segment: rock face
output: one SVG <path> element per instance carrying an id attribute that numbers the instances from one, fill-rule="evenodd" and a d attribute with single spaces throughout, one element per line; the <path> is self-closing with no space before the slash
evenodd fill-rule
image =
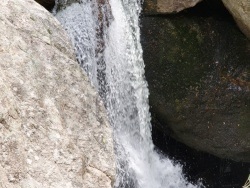
<path id="1" fill-rule="evenodd" d="M 224 4 L 231 13 L 233 16 L 239 27 L 244 34 L 250 39 L 250 1 L 248 0 L 242 0 L 238 1 L 232 0 L 222 0 Z"/>
<path id="2" fill-rule="evenodd" d="M 147 14 L 162 14 L 179 12 L 187 8 L 195 6 L 197 3 L 201 1 L 202 0 L 145 0 L 144 3 L 144 12 Z"/>
<path id="3" fill-rule="evenodd" d="M 39 187 L 62 188 L 111 188 L 114 181 L 115 171 L 112 132 L 107 119 L 105 110 L 95 90 L 91 87 L 87 78 L 75 61 L 73 50 L 65 33 L 57 20 L 50 15 L 45 9 L 32 0 L 1 0 L 0 25 L 0 110 L 0 187 L 17 188 L 35 188 Z"/>
<path id="4" fill-rule="evenodd" d="M 223 20 L 221 16 L 216 17 L 212 17 L 208 15 L 198 17 L 192 14 L 182 14 L 160 17 L 146 17 L 142 18 L 142 45 L 144 50 L 145 72 L 149 87 L 150 95 L 149 100 L 152 113 L 161 124 L 160 130 L 166 132 L 175 138 L 191 147 L 213 154 L 222 158 L 227 158 L 239 161 L 250 162 L 250 95 L 249 90 L 250 84 L 249 80 L 250 44 L 249 40 L 242 34 L 234 24 L 232 20 Z"/>
<path id="5" fill-rule="evenodd" d="M 54 7 L 55 3 L 55 0 L 34 0 L 43 6 L 47 9 L 50 10 Z"/>

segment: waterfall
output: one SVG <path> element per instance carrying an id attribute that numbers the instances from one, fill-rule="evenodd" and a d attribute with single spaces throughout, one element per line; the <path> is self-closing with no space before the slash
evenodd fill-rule
<path id="1" fill-rule="evenodd" d="M 188 182 L 183 175 L 181 166 L 173 162 L 155 151 L 151 136 L 151 129 L 148 99 L 149 93 L 144 75 L 144 66 L 140 41 L 139 16 L 141 9 L 141 2 L 138 0 L 86 0 L 79 3 L 75 3 L 60 11 L 55 15 L 63 25 L 69 34 L 75 47 L 78 61 L 89 76 L 92 83 L 98 90 L 105 103 L 114 134 L 116 157 L 117 155 L 117 175 L 115 187 L 120 188 L 190 188 L 199 187 L 202 185 L 194 185 Z"/>

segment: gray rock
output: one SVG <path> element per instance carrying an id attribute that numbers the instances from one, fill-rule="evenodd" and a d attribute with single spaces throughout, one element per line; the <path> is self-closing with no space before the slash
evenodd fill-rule
<path id="1" fill-rule="evenodd" d="M 96 92 L 90 84 L 88 79 L 75 60 L 73 49 L 64 31 L 57 20 L 53 17 L 43 8 L 32 0 L 1 0 L 0 25 L 0 110 L 0 187 L 17 188 L 36 188 L 40 187 L 63 188 L 111 188 L 114 181 L 115 171 L 112 130 L 108 122 L 104 107 Z"/>

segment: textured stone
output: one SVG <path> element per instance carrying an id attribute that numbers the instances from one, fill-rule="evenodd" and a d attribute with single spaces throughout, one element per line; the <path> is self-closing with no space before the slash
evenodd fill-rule
<path id="1" fill-rule="evenodd" d="M 150 14 L 150 13 L 153 14 L 153 13 L 157 14 L 172 13 L 179 12 L 187 8 L 193 7 L 194 6 L 199 2 L 202 0 L 145 0 L 144 3 L 144 12 Z"/>
<path id="2" fill-rule="evenodd" d="M 114 181 L 115 171 L 112 131 L 109 125 L 104 107 L 96 92 L 90 84 L 87 78 L 75 60 L 73 49 L 64 31 L 57 20 L 50 15 L 46 10 L 32 0 L 1 0 L 0 25 L 0 120 L 0 187 L 17 188 L 36 188 L 40 187 L 51 188 L 111 188 Z"/>
<path id="3" fill-rule="evenodd" d="M 201 1 L 202 0 L 157 0 L 157 11 L 160 13 L 165 13 L 178 12 L 187 8 L 195 6 L 197 3 Z"/>
<path id="4" fill-rule="evenodd" d="M 231 13 L 233 16 L 239 27 L 244 34 L 250 39 L 250 1 L 248 0 L 222 0 L 224 4 Z"/>

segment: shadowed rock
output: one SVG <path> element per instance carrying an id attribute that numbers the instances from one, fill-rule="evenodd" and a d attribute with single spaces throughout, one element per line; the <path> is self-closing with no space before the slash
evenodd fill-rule
<path id="1" fill-rule="evenodd" d="M 145 0 L 144 3 L 144 13 L 149 14 L 163 14 L 174 13 L 179 12 L 187 8 L 193 7 L 194 6 L 202 0 Z"/>
<path id="2" fill-rule="evenodd" d="M 213 17 L 208 15 L 202 16 L 198 16 L 190 14 L 175 15 L 160 17 L 146 17 L 142 19 L 142 43 L 144 50 L 144 60 L 146 65 L 145 72 L 149 86 L 151 111 L 162 124 L 161 130 L 167 132 L 178 140 L 194 148 L 213 154 L 222 158 L 229 158 L 234 160 L 250 162 L 250 118 L 249 110 L 250 100 L 249 86 L 250 88 L 249 75 L 250 45 L 249 41 L 238 29 L 234 24 L 232 20 L 223 20 L 221 16 Z"/>

